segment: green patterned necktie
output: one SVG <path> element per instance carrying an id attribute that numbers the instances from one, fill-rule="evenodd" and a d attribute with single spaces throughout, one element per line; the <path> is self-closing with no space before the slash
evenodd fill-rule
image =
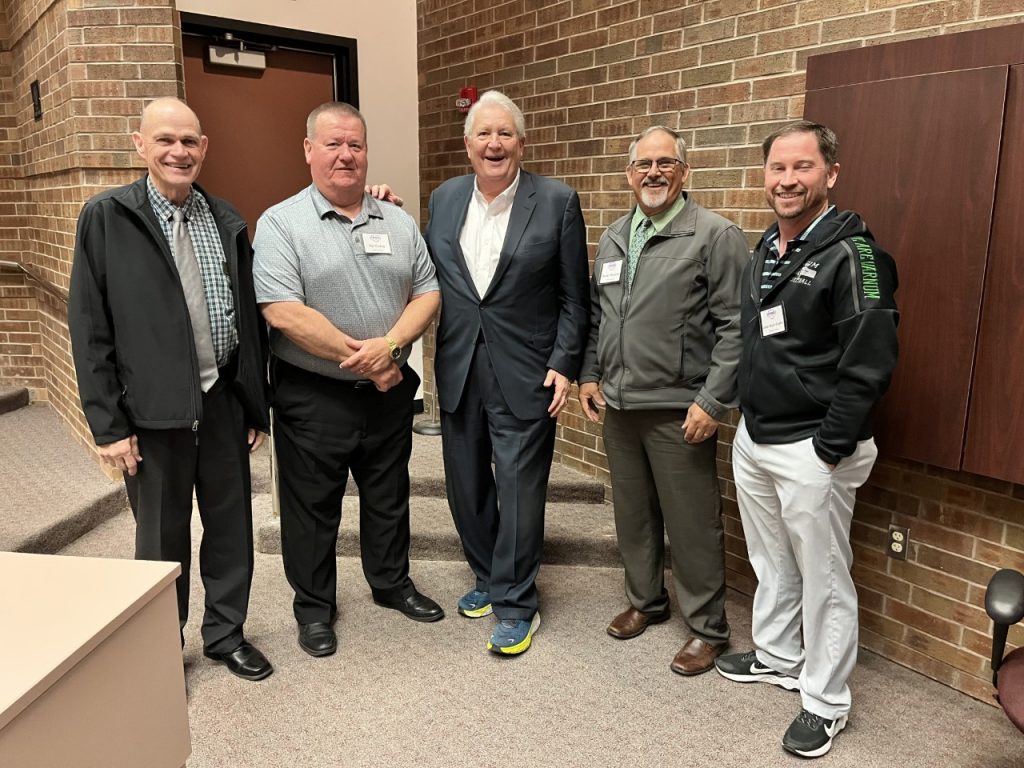
<path id="1" fill-rule="evenodd" d="M 644 218 L 638 226 L 630 242 L 627 258 L 627 289 L 631 288 L 637 267 L 640 255 L 646 243 L 654 233 L 654 229 L 650 218 Z"/>

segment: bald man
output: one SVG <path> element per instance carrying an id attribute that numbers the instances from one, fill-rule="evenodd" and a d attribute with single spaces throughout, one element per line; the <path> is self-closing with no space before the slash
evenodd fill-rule
<path id="1" fill-rule="evenodd" d="M 165 98 L 150 102 L 132 139 L 149 172 L 135 183 L 99 194 L 86 203 L 79 217 L 69 299 L 69 325 L 83 410 L 103 461 L 122 472 L 136 524 L 136 559 L 176 561 L 183 567 L 176 584 L 180 627 L 186 624 L 189 598 L 190 535 L 193 489 L 204 528 L 199 567 L 205 590 L 205 613 L 202 628 L 204 654 L 245 680 L 262 680 L 274 671 L 266 657 L 243 636 L 253 569 L 253 554 L 249 454 L 258 448 L 269 425 L 266 397 L 266 332 L 257 310 L 252 279 L 252 254 L 245 221 L 231 205 L 202 191 L 195 183 L 208 147 L 195 112 L 176 99 Z"/>

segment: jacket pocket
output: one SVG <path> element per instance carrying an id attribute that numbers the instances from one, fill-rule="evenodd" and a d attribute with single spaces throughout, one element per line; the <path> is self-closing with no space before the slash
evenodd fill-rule
<path id="1" fill-rule="evenodd" d="M 837 382 L 837 373 L 834 367 L 825 367 L 796 369 L 797 378 L 804 393 L 810 400 L 821 407 L 828 408 L 834 395 Z"/>
<path id="2" fill-rule="evenodd" d="M 553 347 L 557 332 L 556 330 L 552 330 L 534 334 L 530 336 L 530 345 L 536 349 L 543 351 L 550 351 Z"/>

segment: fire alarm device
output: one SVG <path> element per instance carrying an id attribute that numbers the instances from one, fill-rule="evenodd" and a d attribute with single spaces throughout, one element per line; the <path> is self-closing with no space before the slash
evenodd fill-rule
<path id="1" fill-rule="evenodd" d="M 476 86 L 468 86 L 460 89 L 458 98 L 455 103 L 460 113 L 464 114 L 468 113 L 469 109 L 478 99 L 478 92 Z"/>

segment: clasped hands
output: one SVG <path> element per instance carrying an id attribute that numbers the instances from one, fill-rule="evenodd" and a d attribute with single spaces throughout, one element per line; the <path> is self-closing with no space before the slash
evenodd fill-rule
<path id="1" fill-rule="evenodd" d="M 403 377 L 399 368 L 391 357 L 390 347 L 384 337 L 377 337 L 364 340 L 357 340 L 345 335 L 345 343 L 349 352 L 340 362 L 339 367 L 371 381 L 379 391 L 385 392 L 402 381 Z"/>

